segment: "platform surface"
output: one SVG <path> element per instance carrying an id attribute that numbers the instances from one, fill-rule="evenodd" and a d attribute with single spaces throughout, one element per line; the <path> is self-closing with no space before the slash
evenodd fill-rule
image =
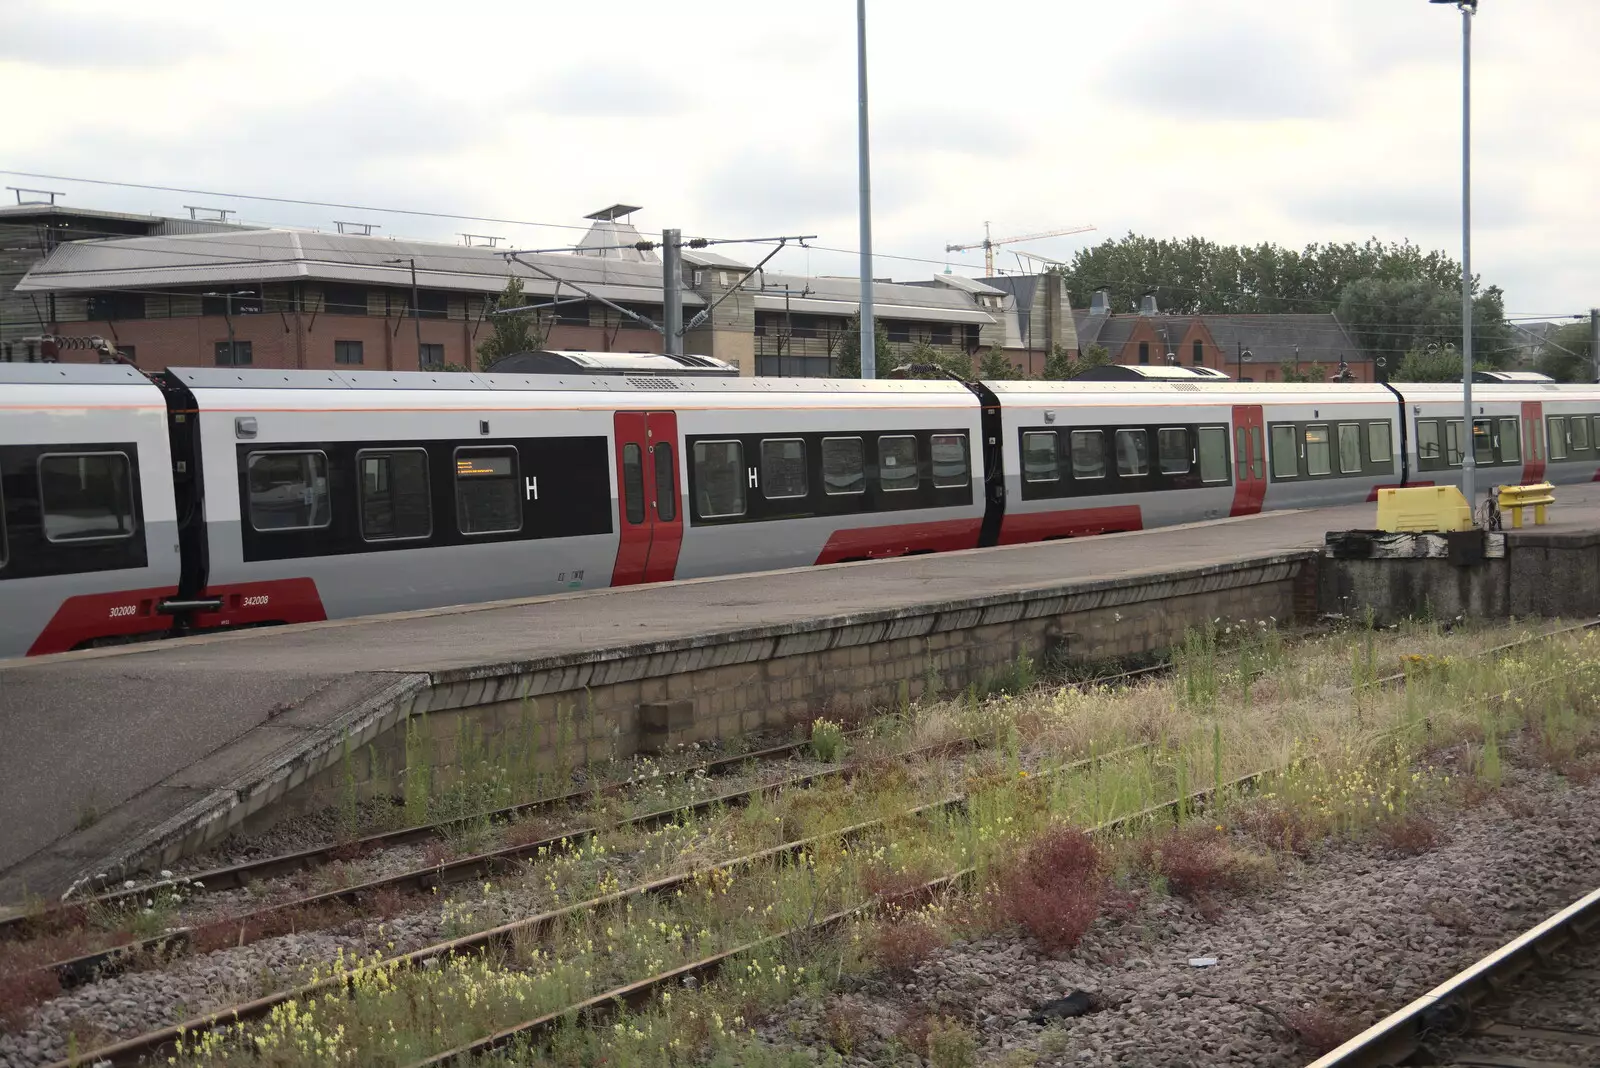
<path id="1" fill-rule="evenodd" d="M 1371 527 L 1375 504 L 1291 511 L 1081 539 L 623 588 L 208 636 L 0 662 L 0 901 L 13 903 L 24 889 L 51 892 L 58 871 L 107 853 L 120 837 L 165 818 L 302 731 L 410 676 L 560 654 L 580 655 L 643 642 L 692 639 L 757 625 L 780 625 L 1025 590 L 1070 579 L 1109 578 L 1231 562 L 1321 546 L 1326 531 Z M 1561 486 L 1551 525 L 1533 530 L 1548 534 L 1600 530 L 1600 485 Z"/>

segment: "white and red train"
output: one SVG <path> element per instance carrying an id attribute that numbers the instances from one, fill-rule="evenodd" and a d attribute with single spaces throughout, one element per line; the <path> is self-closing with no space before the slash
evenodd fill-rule
<path id="1" fill-rule="evenodd" d="M 959 382 L 182 369 L 150 374 L 118 365 L 0 364 L 0 656 L 47 653 L 145 636 L 314 620 L 699 576 L 1087 535 L 1284 508 L 1373 500 L 1378 487 L 1452 481 L 1466 443 L 1457 386 L 1255 385 L 1230 382 Z M 1600 386 L 1513 383 L 1478 387 L 1471 439 L 1484 484 L 1592 480 L 1600 469 Z"/>

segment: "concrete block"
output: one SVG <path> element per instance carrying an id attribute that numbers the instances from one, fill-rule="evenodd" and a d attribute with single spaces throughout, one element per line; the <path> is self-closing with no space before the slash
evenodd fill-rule
<path id="1" fill-rule="evenodd" d="M 697 719 L 695 704 L 692 700 L 680 699 L 661 702 L 640 703 L 637 713 L 638 733 L 638 751 L 650 753 L 659 752 L 682 739 L 683 735 L 693 727 Z"/>

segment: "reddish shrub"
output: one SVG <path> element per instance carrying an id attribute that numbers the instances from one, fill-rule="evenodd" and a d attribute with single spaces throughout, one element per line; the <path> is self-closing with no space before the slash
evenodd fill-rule
<path id="1" fill-rule="evenodd" d="M 941 936 L 933 927 L 913 916 L 886 920 L 876 925 L 869 936 L 869 944 L 872 955 L 887 971 L 902 975 L 908 974 L 942 944 Z"/>
<path id="2" fill-rule="evenodd" d="M 1273 802 L 1258 802 L 1243 807 L 1232 815 L 1232 823 L 1244 834 L 1269 849 L 1280 849 L 1303 857 L 1309 856 L 1314 846 L 1327 837 L 1328 829 L 1324 823 L 1310 819 L 1299 811 Z"/>
<path id="3" fill-rule="evenodd" d="M 1320 1008 L 1307 1009 L 1296 1009 L 1287 1014 L 1286 1021 L 1302 1046 L 1315 1056 L 1320 1056 L 1332 1051 L 1362 1030 L 1358 1024 L 1347 1018 Z"/>
<path id="4" fill-rule="evenodd" d="M 1381 822 L 1375 830 L 1381 846 L 1390 852 L 1402 855 L 1419 855 L 1433 850 L 1439 843 L 1441 836 L 1438 826 L 1427 817 L 1415 814 L 1406 814 Z"/>
<path id="5" fill-rule="evenodd" d="M 1026 929 L 1049 953 L 1074 948 L 1099 912 L 1103 891 L 1098 849 L 1086 833 L 1069 828 L 1053 828 L 1016 858 L 1002 874 L 998 883 L 998 903 L 1005 917 Z"/>
<path id="6" fill-rule="evenodd" d="M 0 976 L 0 1033 L 18 1033 L 26 1023 L 29 1009 L 58 995 L 62 990 L 56 974 L 52 969 L 33 969 L 26 971 Z"/>
<path id="7" fill-rule="evenodd" d="M 1136 863 L 1140 869 L 1164 879 L 1170 892 L 1209 908 L 1212 896 L 1219 891 L 1248 889 L 1259 876 L 1259 870 L 1234 848 L 1222 832 L 1210 828 L 1192 825 L 1174 828 L 1159 836 L 1140 841 L 1137 848 Z"/>
<path id="8" fill-rule="evenodd" d="M 902 871 L 877 864 L 871 864 L 861 874 L 862 888 L 885 905 L 904 909 L 915 904 L 924 893 L 924 887 L 932 878 L 925 866 Z"/>

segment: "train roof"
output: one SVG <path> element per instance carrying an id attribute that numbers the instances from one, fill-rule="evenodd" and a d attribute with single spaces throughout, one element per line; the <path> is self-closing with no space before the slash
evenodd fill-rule
<path id="1" fill-rule="evenodd" d="M 136 367 L 124 364 L 78 363 L 12 363 L 0 362 L 0 385 L 136 385 L 154 388 L 148 377 Z"/>

